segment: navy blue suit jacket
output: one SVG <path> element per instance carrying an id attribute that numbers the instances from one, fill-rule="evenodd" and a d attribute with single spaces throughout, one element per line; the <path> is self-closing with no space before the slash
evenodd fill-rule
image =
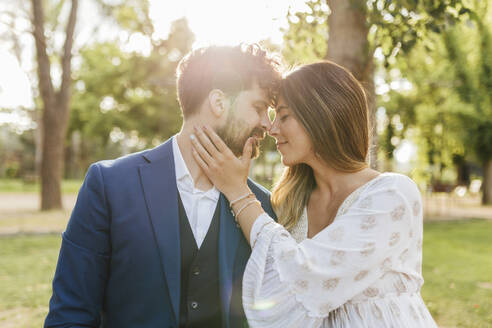
<path id="1" fill-rule="evenodd" d="M 178 327 L 180 298 L 180 269 L 181 264 L 177 190 L 172 145 L 169 140 L 156 148 L 113 160 L 94 163 L 89 169 L 79 194 L 66 230 L 62 235 L 62 243 L 55 275 L 49 313 L 45 321 L 45 327 L 139 327 Z M 221 194 L 219 201 L 221 206 L 218 248 L 220 292 L 223 327 L 242 327 L 245 320 L 241 299 L 242 275 L 251 251 L 247 242 L 234 220 L 225 197 Z M 274 217 L 267 190 L 251 181 L 247 182 L 262 204 L 264 210 Z"/>

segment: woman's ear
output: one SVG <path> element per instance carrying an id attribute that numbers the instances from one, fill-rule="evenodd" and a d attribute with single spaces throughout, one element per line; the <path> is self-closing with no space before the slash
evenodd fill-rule
<path id="1" fill-rule="evenodd" d="M 226 110 L 227 108 L 227 101 L 226 96 L 222 90 L 218 89 L 213 89 L 209 94 L 208 98 L 210 106 L 212 110 L 212 111 L 216 117 L 221 117 Z"/>

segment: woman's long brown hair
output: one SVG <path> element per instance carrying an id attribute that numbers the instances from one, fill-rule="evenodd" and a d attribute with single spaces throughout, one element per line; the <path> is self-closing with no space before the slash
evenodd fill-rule
<path id="1" fill-rule="evenodd" d="M 347 172 L 356 172 L 368 166 L 366 160 L 369 144 L 369 131 L 367 99 L 363 87 L 348 70 L 337 64 L 329 61 L 325 61 L 302 66 L 289 74 L 281 83 L 280 94 L 310 137 L 313 144 L 316 155 L 336 170 Z M 286 168 L 272 193 L 272 203 L 280 222 L 288 229 L 294 226 L 301 216 L 304 208 L 307 204 L 310 196 L 316 185 L 312 169 L 306 164 L 301 163 Z"/>

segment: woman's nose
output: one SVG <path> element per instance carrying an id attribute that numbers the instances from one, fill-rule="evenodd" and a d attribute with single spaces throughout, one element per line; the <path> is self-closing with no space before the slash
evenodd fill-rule
<path id="1" fill-rule="evenodd" d="M 261 124 L 265 131 L 268 132 L 270 130 L 272 126 L 272 122 L 270 121 L 268 117 L 267 118 L 267 119 L 262 120 Z"/>
<path id="2" fill-rule="evenodd" d="M 278 133 L 279 131 L 276 123 L 278 122 L 274 121 L 271 125 L 270 129 L 268 130 L 268 134 L 272 136 L 278 135 Z"/>

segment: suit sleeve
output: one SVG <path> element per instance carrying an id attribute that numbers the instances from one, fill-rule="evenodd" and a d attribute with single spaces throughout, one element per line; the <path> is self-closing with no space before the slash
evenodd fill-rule
<path id="1" fill-rule="evenodd" d="M 50 301 L 49 312 L 45 322 L 45 327 L 99 327 L 100 321 L 100 315 L 108 274 L 111 249 L 109 229 L 110 229 L 110 215 L 105 195 L 104 182 L 100 166 L 96 163 L 90 167 L 80 191 L 66 230 L 62 235 L 62 242 L 53 283 L 53 293 Z"/>

